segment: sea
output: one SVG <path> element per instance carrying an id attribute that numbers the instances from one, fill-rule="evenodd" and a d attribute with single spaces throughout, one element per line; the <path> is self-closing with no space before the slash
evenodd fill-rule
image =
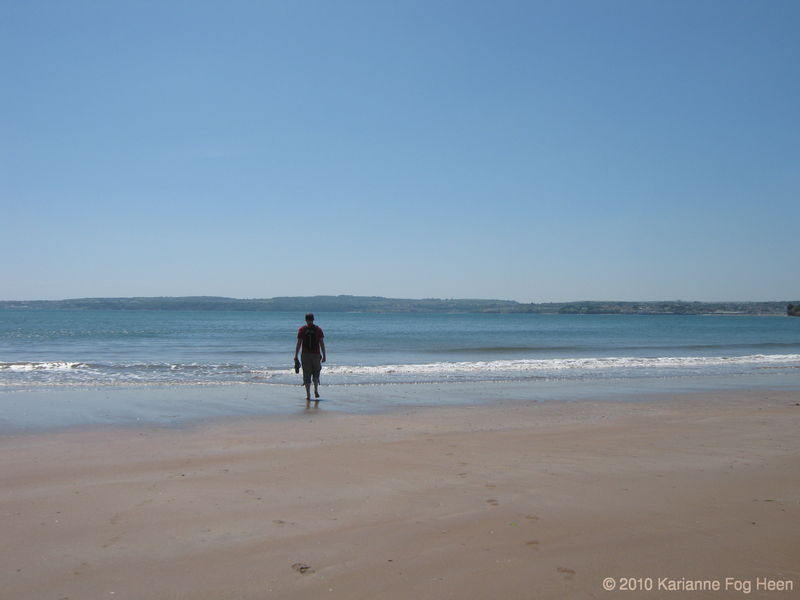
<path id="1" fill-rule="evenodd" d="M 371 406 L 396 396 L 397 386 L 435 385 L 441 396 L 449 390 L 496 389 L 499 384 L 524 384 L 529 395 L 541 389 L 563 397 L 574 389 L 661 389 L 665 387 L 704 388 L 724 383 L 724 387 L 800 386 L 800 318 L 768 316 L 591 315 L 374 313 L 317 313 L 317 323 L 324 331 L 328 357 L 321 374 L 327 396 L 352 397 L 367 388 Z M 285 404 L 286 394 L 297 396 L 300 377 L 292 368 L 297 329 L 303 324 L 303 314 L 274 312 L 78 310 L 0 310 L 0 423 L 12 428 L 20 422 L 72 422 L 57 399 L 76 396 L 77 391 L 127 390 L 128 399 L 145 390 L 213 389 L 221 399 L 224 387 L 245 386 L 249 396 L 259 396 L 261 409 Z M 101 411 L 80 406 L 78 420 L 96 420 Z M 136 420 L 136 411 L 119 400 L 105 402 L 124 407 L 125 419 Z M 149 419 L 154 411 L 152 406 L 140 412 Z"/>

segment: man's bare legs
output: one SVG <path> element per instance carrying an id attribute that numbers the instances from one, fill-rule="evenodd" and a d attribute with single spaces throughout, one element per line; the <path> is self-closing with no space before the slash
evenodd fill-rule
<path id="1" fill-rule="evenodd" d="M 315 401 L 314 408 L 319 408 L 319 397 L 320 397 L 318 389 L 318 385 L 319 385 L 318 381 L 314 381 L 314 393 Z M 305 385 L 307 395 L 306 400 L 306 409 L 310 409 L 311 396 L 310 395 L 310 383 Z"/>

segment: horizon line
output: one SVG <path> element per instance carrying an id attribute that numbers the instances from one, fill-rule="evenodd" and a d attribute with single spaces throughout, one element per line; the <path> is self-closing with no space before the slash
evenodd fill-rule
<path id="1" fill-rule="evenodd" d="M 675 299 L 641 300 L 586 299 L 574 300 L 544 301 L 532 301 L 528 302 L 510 299 L 465 297 L 426 297 L 416 298 L 370 295 L 340 294 L 317 294 L 308 296 L 304 295 L 239 298 L 231 296 L 207 295 L 155 296 L 91 296 L 51 299 L 0 300 L 3 303 L 52 302 L 61 302 L 95 300 L 130 300 L 134 299 L 157 300 L 172 299 L 176 300 L 189 299 L 216 299 L 240 301 L 265 301 L 282 299 L 348 298 L 411 301 L 452 301 L 497 302 L 512 303 L 524 305 L 595 303 L 636 303 L 647 304 L 667 302 L 672 303 L 693 303 L 704 304 L 727 303 L 791 303 L 795 301 L 784 299 L 774 300 L 699 300 Z"/>

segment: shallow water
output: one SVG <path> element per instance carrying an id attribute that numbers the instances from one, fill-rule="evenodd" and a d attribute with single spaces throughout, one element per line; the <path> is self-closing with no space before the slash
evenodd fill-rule
<path id="1" fill-rule="evenodd" d="M 88 388 L 73 387 L 65 388 L 46 387 L 28 391 L 10 390 L 0 393 L 0 433 L 101 425 L 148 425 L 180 427 L 192 422 L 209 419 L 260 417 L 277 418 L 297 418 L 330 413 L 369 413 L 401 410 L 409 407 L 481 405 L 499 403 L 563 402 L 579 400 L 606 400 L 639 402 L 663 394 L 679 394 L 733 390 L 782 389 L 795 390 L 800 403 L 800 372 L 777 375 L 743 375 L 732 377 L 694 377 L 590 380 L 547 380 L 408 384 L 404 383 L 322 385 L 320 410 L 305 410 L 305 392 L 301 385 L 274 385 L 234 384 L 191 386 L 108 386 Z"/>

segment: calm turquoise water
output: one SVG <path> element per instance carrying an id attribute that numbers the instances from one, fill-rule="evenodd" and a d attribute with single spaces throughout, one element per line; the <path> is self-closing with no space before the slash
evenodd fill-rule
<path id="1" fill-rule="evenodd" d="M 800 318 L 702 316 L 351 314 L 317 314 L 317 323 L 324 329 L 329 358 L 323 370 L 323 384 L 367 384 L 543 380 L 549 381 L 738 376 L 800 373 Z M 0 388 L 7 391 L 82 386 L 158 386 L 250 383 L 257 384 L 297 384 L 299 379 L 291 367 L 297 328 L 302 324 L 302 315 L 291 313 L 108 311 L 0 311 Z"/>

